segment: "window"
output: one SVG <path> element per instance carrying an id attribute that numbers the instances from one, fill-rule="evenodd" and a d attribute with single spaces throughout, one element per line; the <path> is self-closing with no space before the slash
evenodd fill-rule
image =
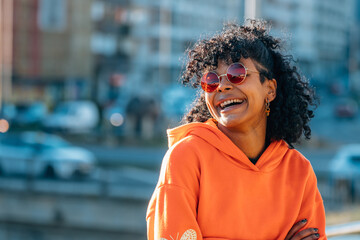
<path id="1" fill-rule="evenodd" d="M 354 155 L 356 156 L 351 156 L 350 158 L 352 162 L 356 163 L 360 163 L 360 155 Z"/>
<path id="2" fill-rule="evenodd" d="M 39 26 L 43 31 L 51 31 L 60 32 L 64 30 L 65 30 L 66 24 L 67 15 L 66 8 L 67 10 L 67 5 L 65 0 L 41 0 L 40 3 L 38 16 Z"/>

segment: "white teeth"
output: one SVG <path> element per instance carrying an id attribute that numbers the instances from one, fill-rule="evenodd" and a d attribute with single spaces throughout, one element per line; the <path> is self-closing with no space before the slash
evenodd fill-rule
<path id="1" fill-rule="evenodd" d="M 245 100 L 235 99 L 230 99 L 232 100 L 227 100 L 221 103 L 220 106 L 221 108 L 225 108 L 226 106 L 235 102 L 241 103 Z"/>

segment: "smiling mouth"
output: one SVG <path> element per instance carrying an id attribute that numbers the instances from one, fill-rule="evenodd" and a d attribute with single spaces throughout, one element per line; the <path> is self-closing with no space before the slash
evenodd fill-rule
<path id="1" fill-rule="evenodd" d="M 219 105 L 222 110 L 228 107 L 235 106 L 235 105 L 239 105 L 245 102 L 245 100 L 235 99 L 230 99 L 232 100 L 228 100 L 223 102 Z"/>

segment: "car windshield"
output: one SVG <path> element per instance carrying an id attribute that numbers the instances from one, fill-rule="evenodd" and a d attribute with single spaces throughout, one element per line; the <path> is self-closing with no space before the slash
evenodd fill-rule
<path id="1" fill-rule="evenodd" d="M 360 155 L 354 155 L 356 156 L 351 156 L 351 161 L 356 164 L 360 164 Z"/>
<path id="2" fill-rule="evenodd" d="M 69 143 L 64 140 L 56 135 L 52 135 L 40 132 L 26 132 L 22 134 L 22 139 L 25 144 L 33 145 L 34 146 L 44 148 L 53 148 L 64 147 L 69 146 Z"/>
<path id="3" fill-rule="evenodd" d="M 29 106 L 27 105 L 18 105 L 17 108 L 18 113 L 19 112 L 23 112 L 28 110 Z"/>
<path id="4" fill-rule="evenodd" d="M 62 104 L 58 106 L 55 110 L 56 113 L 63 114 L 68 114 L 70 109 L 69 106 L 65 104 Z"/>
<path id="5" fill-rule="evenodd" d="M 56 108 L 54 112 L 59 113 L 57 114 L 62 114 L 66 115 L 68 114 L 72 115 L 76 113 L 74 105 L 71 105 L 67 103 L 62 103 L 64 104 L 61 104 Z"/>

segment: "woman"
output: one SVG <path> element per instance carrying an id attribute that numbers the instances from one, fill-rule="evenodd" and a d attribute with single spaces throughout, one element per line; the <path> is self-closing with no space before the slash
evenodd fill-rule
<path id="1" fill-rule="evenodd" d="M 293 239 L 325 239 L 325 215 L 322 199 L 317 188 L 316 177 L 308 160 L 291 146 L 303 135 L 310 139 L 309 120 L 313 117 L 313 113 L 309 108 L 315 105 L 313 91 L 299 73 L 296 67 L 291 66 L 292 58 L 281 53 L 279 40 L 269 35 L 263 22 L 252 20 L 247 26 L 229 25 L 219 34 L 211 38 L 200 41 L 189 52 L 189 59 L 182 77 L 183 83 L 202 87 L 202 91 L 194 106 L 185 118 L 186 124 L 168 131 L 169 149 L 164 158 L 158 183 L 150 202 L 147 213 L 148 239 Z"/>

